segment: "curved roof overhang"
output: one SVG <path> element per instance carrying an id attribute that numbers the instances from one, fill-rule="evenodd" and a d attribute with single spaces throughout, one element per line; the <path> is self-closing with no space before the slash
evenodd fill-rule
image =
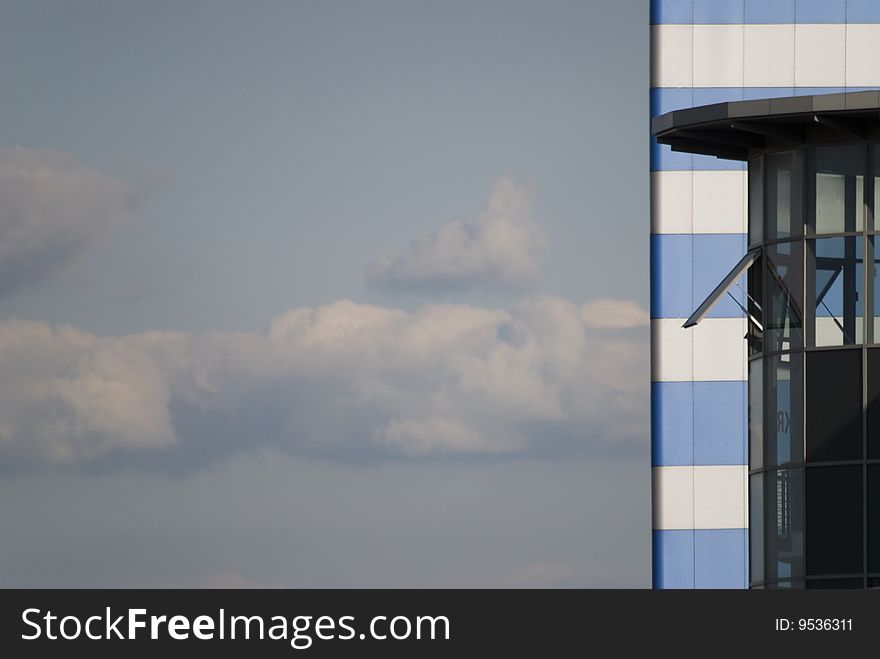
<path id="1" fill-rule="evenodd" d="M 880 139 L 880 90 L 872 91 L 789 97 L 727 102 L 674 111 L 655 117 L 652 121 L 651 128 L 659 143 L 668 145 L 675 151 L 715 156 L 723 159 L 746 160 L 757 151 L 790 148 L 806 144 Z"/>

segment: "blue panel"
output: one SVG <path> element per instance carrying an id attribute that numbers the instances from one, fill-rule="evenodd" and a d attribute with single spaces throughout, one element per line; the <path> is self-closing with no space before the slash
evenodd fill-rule
<path id="1" fill-rule="evenodd" d="M 825 94 L 844 93 L 847 89 L 843 87 L 796 87 L 794 90 L 794 96 L 809 96 Z"/>
<path id="2" fill-rule="evenodd" d="M 744 7 L 744 19 L 746 24 L 789 24 L 794 23 L 795 17 L 795 5 L 794 0 L 745 0 Z"/>
<path id="3" fill-rule="evenodd" d="M 651 139 L 650 160 L 650 171 L 692 171 L 694 168 L 693 164 L 694 158 L 692 154 L 672 151 L 668 145 L 660 145 L 652 135 Z"/>
<path id="4" fill-rule="evenodd" d="M 819 23 L 842 24 L 846 23 L 846 4 L 845 0 L 796 0 L 795 22 L 799 24 L 815 24 Z"/>
<path id="5" fill-rule="evenodd" d="M 651 386 L 652 444 L 652 466 L 677 466 L 693 464 L 694 456 L 694 394 L 694 384 L 690 382 L 653 382 Z"/>
<path id="6" fill-rule="evenodd" d="M 848 23 L 880 23 L 880 0 L 848 0 L 847 5 L 846 14 Z"/>
<path id="7" fill-rule="evenodd" d="M 747 463 L 747 382 L 693 382 L 693 411 L 694 465 L 738 465 Z"/>
<path id="8" fill-rule="evenodd" d="M 794 87 L 758 87 L 754 88 L 743 88 L 743 100 L 755 100 L 771 98 L 775 98 L 790 97 L 794 95 Z"/>
<path id="9" fill-rule="evenodd" d="M 747 545 L 748 531 L 744 529 L 713 529 L 711 530 L 695 530 L 694 535 L 694 587 L 699 588 L 717 588 L 740 589 L 747 588 Z"/>
<path id="10" fill-rule="evenodd" d="M 692 169 L 695 171 L 738 170 L 746 170 L 746 163 L 742 161 L 725 159 L 704 155 L 693 155 Z"/>
<path id="11" fill-rule="evenodd" d="M 652 117 L 676 110 L 693 107 L 693 94 L 691 88 L 651 88 L 650 93 L 650 113 Z M 693 169 L 693 155 L 686 153 L 673 152 L 669 146 L 658 144 L 652 135 L 650 153 L 651 171 L 669 171 L 678 170 L 689 171 Z"/>
<path id="12" fill-rule="evenodd" d="M 654 235 L 650 236 L 651 268 L 651 318 L 687 318 L 693 310 L 692 279 L 693 240 L 691 235 Z"/>
<path id="13" fill-rule="evenodd" d="M 701 304 L 746 252 L 746 234 L 694 234 L 693 239 L 693 297 L 690 311 L 683 316 L 686 317 Z M 729 296 L 725 295 L 715 305 L 709 313 L 709 317 L 738 318 L 743 317 L 743 312 Z M 730 294 L 745 307 L 745 276 L 730 289 Z"/>
<path id="14" fill-rule="evenodd" d="M 692 24 L 693 0 L 651 0 L 651 24 Z"/>
<path id="15" fill-rule="evenodd" d="M 694 0 L 693 19 L 693 24 L 742 24 L 744 15 L 743 10 L 744 0 Z"/>
<path id="16" fill-rule="evenodd" d="M 771 24 L 814 23 L 827 24 L 858 23 L 880 23 L 880 0 L 651 0 L 651 24 Z"/>
<path id="17" fill-rule="evenodd" d="M 722 87 L 720 88 L 693 88 L 693 107 L 720 103 L 744 100 L 744 88 L 739 88 Z"/>
<path id="18" fill-rule="evenodd" d="M 691 589 L 695 586 L 694 571 L 695 564 L 694 557 L 694 530 L 654 530 L 653 535 L 653 587 L 663 589 Z"/>
<path id="19" fill-rule="evenodd" d="M 652 117 L 676 110 L 693 107 L 693 89 L 689 88 L 651 88 L 649 96 L 650 106 L 650 113 Z"/>

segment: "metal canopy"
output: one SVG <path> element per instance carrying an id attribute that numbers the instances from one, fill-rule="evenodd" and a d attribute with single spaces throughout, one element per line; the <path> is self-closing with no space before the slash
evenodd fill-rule
<path id="1" fill-rule="evenodd" d="M 880 139 L 880 90 L 874 91 L 856 92 L 729 102 L 673 111 L 653 118 L 651 128 L 659 143 L 670 145 L 673 151 L 710 155 L 725 159 L 748 160 L 751 150 L 765 150 L 803 144 L 871 139 Z"/>

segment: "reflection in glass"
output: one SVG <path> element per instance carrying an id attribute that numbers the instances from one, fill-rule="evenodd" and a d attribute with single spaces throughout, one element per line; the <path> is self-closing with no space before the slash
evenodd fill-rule
<path id="1" fill-rule="evenodd" d="M 771 154 L 766 157 L 766 199 L 765 216 L 767 240 L 781 239 L 802 234 L 803 225 L 801 204 L 802 196 L 801 186 L 802 178 L 801 151 L 790 152 Z"/>
<path id="2" fill-rule="evenodd" d="M 756 582 L 764 580 L 764 536 L 763 532 L 764 524 L 763 483 L 764 476 L 761 472 L 750 476 L 749 481 L 749 504 L 750 570 L 750 582 Z"/>
<path id="3" fill-rule="evenodd" d="M 764 257 L 759 257 L 749 268 L 747 274 L 747 326 L 748 330 L 747 341 L 750 356 L 763 352 L 763 336 L 764 332 L 763 323 L 763 287 L 762 276 L 764 265 Z"/>
<path id="4" fill-rule="evenodd" d="M 806 573 L 811 576 L 855 574 L 863 572 L 862 466 L 815 467 L 806 469 Z"/>
<path id="5" fill-rule="evenodd" d="M 749 397 L 748 414 L 750 455 L 749 460 L 750 468 L 755 469 L 763 467 L 763 425 L 764 421 L 763 412 L 763 360 L 755 359 L 749 363 L 749 383 L 748 387 Z"/>
<path id="6" fill-rule="evenodd" d="M 764 436 L 765 456 L 764 465 L 771 466 L 803 461 L 803 357 L 801 353 L 770 356 L 766 357 L 767 379 L 765 385 L 765 427 Z"/>
<path id="7" fill-rule="evenodd" d="M 766 522 L 764 532 L 766 540 L 766 557 L 765 562 L 766 580 L 773 581 L 804 577 L 804 518 L 803 469 L 780 469 L 782 470 L 765 472 L 765 506 Z"/>
<path id="8" fill-rule="evenodd" d="M 814 147 L 810 152 L 811 159 L 813 215 L 810 228 L 816 233 L 835 233 L 849 231 L 861 231 L 864 225 L 864 178 L 866 166 L 866 146 L 863 144 Z"/>
<path id="9" fill-rule="evenodd" d="M 872 334 L 868 341 L 874 343 L 880 343 L 880 261 L 877 250 L 878 246 L 876 237 L 870 237 L 867 244 L 868 250 L 865 260 L 869 267 L 867 277 L 871 281 L 873 290 L 872 303 L 872 310 L 870 313 L 872 318 L 871 327 Z"/>
<path id="10" fill-rule="evenodd" d="M 863 342 L 864 330 L 864 240 L 861 236 L 828 238 L 807 241 L 809 245 L 806 282 L 810 304 L 808 310 L 811 329 L 811 346 L 837 346 Z"/>
<path id="11" fill-rule="evenodd" d="M 876 144 L 871 146 L 873 153 L 873 170 L 874 174 L 873 195 L 873 202 L 874 206 L 868 208 L 869 212 L 873 209 L 873 226 L 874 230 L 880 230 L 880 220 L 876 207 L 877 200 L 880 199 L 880 147 Z"/>
<path id="12" fill-rule="evenodd" d="M 801 278 L 803 260 L 801 242 L 771 244 L 764 249 L 764 260 L 766 264 L 766 288 L 764 322 L 764 352 L 774 352 L 799 348 L 803 346 L 802 330 L 803 326 L 803 300 Z"/>

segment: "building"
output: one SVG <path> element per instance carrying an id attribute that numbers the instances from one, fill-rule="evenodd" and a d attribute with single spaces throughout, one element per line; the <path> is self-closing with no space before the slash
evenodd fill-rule
<path id="1" fill-rule="evenodd" d="M 874 509 L 880 465 L 880 425 L 874 399 L 880 385 L 880 325 L 874 326 L 880 304 L 874 257 L 874 169 L 880 170 L 875 141 L 880 141 L 880 95 L 863 91 L 880 88 L 880 3 L 876 0 L 653 0 L 652 5 L 651 115 L 655 117 L 651 151 L 651 245 L 653 526 L 654 586 L 659 588 L 866 587 L 880 577 L 880 507 Z"/>

